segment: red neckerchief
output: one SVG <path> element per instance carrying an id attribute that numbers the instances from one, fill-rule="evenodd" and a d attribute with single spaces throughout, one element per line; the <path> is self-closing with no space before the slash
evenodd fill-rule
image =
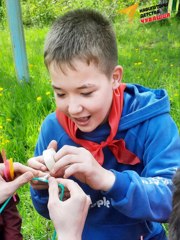
<path id="1" fill-rule="evenodd" d="M 90 141 L 78 138 L 76 136 L 77 127 L 74 122 L 58 109 L 56 111 L 56 116 L 58 121 L 65 130 L 66 132 L 74 142 L 82 146 L 91 152 L 94 157 L 98 162 L 102 166 L 104 162 L 104 155 L 102 149 L 107 146 L 109 147 L 109 148 L 112 152 L 119 163 L 134 165 L 140 162 L 140 161 L 137 156 L 136 156 L 131 152 L 125 148 L 125 143 L 123 139 L 115 140 L 114 139 L 118 129 L 119 123 L 121 117 L 123 106 L 124 90 L 126 87 L 126 85 L 122 83 L 118 89 L 116 89 L 116 93 L 113 93 L 113 98 L 112 105 L 108 120 L 110 127 L 110 134 L 107 138 L 106 141 L 102 141 L 100 144 Z"/>

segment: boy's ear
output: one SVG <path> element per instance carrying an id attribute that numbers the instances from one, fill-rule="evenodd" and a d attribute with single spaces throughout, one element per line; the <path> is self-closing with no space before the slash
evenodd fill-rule
<path id="1" fill-rule="evenodd" d="M 118 65 L 114 68 L 112 75 L 112 85 L 113 89 L 115 89 L 119 87 L 122 80 L 123 73 L 123 69 L 122 66 Z"/>

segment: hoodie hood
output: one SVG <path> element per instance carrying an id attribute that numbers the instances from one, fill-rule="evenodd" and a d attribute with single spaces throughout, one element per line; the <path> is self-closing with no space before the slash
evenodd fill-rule
<path id="1" fill-rule="evenodd" d="M 170 105 L 168 95 L 165 89 L 154 89 L 146 88 L 146 87 L 135 84 L 126 84 L 126 88 L 124 94 L 124 103 L 122 115 L 121 117 L 120 126 L 119 130 L 124 130 L 132 127 L 144 121 L 162 114 L 170 112 Z"/>

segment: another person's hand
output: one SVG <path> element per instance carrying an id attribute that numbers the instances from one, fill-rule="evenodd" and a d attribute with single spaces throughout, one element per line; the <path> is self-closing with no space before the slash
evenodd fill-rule
<path id="1" fill-rule="evenodd" d="M 89 185 L 92 188 L 96 190 L 100 190 L 107 191 L 111 188 L 114 183 L 115 179 L 115 176 L 111 171 L 107 170 L 100 165 L 94 158 L 92 154 L 87 150 L 85 148 L 79 147 L 70 146 L 66 145 L 67 146 L 63 146 L 55 155 L 54 158 L 56 163 L 55 163 L 54 167 L 50 173 L 52 177 L 59 177 L 68 178 L 71 176 L 73 176 L 80 181 L 84 183 Z"/>
<path id="2" fill-rule="evenodd" d="M 13 181 L 7 182 L 2 178 L 3 174 L 3 171 L 5 167 L 3 163 L 1 164 L 0 165 L 0 204 L 2 203 L 16 192 L 17 189 L 26 183 L 30 181 L 33 177 L 38 176 L 38 171 L 35 170 L 29 167 L 17 162 L 15 162 L 14 164 L 13 162 L 14 169 L 14 173 L 15 177 Z"/>
<path id="3" fill-rule="evenodd" d="M 49 199 L 48 206 L 50 218 L 51 218 L 55 227 L 57 234 L 59 238 L 57 239 L 66 240 L 80 240 L 84 226 L 89 207 L 91 203 L 90 197 L 85 194 L 78 184 L 71 180 L 65 179 L 56 179 L 50 176 L 49 181 Z M 62 183 L 69 192 L 70 197 L 64 201 L 59 201 L 59 192 L 58 183 Z"/>

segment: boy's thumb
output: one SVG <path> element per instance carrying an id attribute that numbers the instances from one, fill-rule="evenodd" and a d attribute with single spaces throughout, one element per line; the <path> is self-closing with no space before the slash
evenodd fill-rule
<path id="1" fill-rule="evenodd" d="M 57 150 L 57 142 L 54 140 L 53 140 L 49 143 L 48 148 L 48 149 L 53 148 L 56 152 Z"/>

